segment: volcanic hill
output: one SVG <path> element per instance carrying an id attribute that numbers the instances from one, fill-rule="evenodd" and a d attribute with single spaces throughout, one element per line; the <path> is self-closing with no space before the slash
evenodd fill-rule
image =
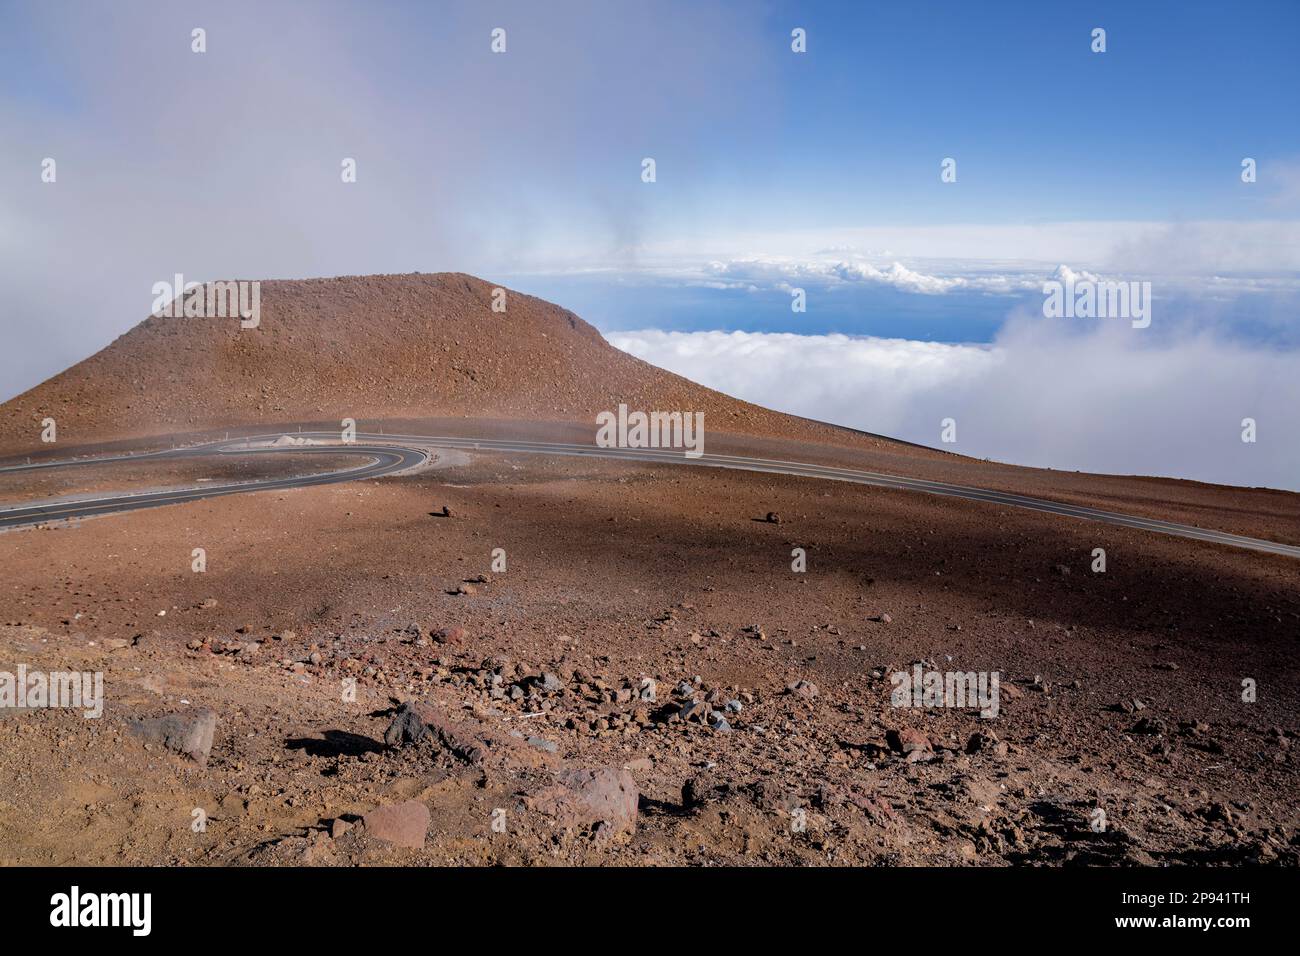
<path id="1" fill-rule="evenodd" d="M 149 317 L 99 352 L 0 406 L 0 450 L 11 453 L 39 448 L 40 421 L 54 417 L 63 447 L 119 438 L 188 433 L 210 429 L 355 419 L 364 430 L 368 420 L 467 417 L 594 423 L 594 415 L 624 402 L 632 409 L 705 411 L 707 429 L 749 434 L 861 443 L 862 435 L 766 410 L 731 398 L 639 360 L 610 346 L 595 328 L 563 308 L 531 296 L 508 291 L 505 312 L 493 312 L 493 284 L 459 273 L 418 274 L 262 281 L 260 326 L 243 330 L 236 318 Z"/>

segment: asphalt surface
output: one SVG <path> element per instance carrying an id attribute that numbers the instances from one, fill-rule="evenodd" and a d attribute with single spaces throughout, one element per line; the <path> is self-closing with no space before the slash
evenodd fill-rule
<path id="1" fill-rule="evenodd" d="M 144 460 L 152 458 L 191 458 L 223 453 L 262 454 L 289 452 L 296 454 L 357 454 L 369 460 L 361 466 L 311 475 L 251 481 L 204 487 L 118 495 L 55 503 L 48 503 L 0 510 L 0 529 L 77 519 L 249 492 L 304 487 L 381 477 L 423 464 L 429 456 L 424 450 L 387 445 L 380 447 L 361 444 L 332 446 L 244 449 L 228 447 L 238 442 L 223 442 L 213 446 L 203 446 L 130 456 L 79 459 L 0 468 L 0 472 L 9 472 Z"/>
<path id="2" fill-rule="evenodd" d="M 246 492 L 309 486 L 390 475 L 421 464 L 437 449 L 590 457 L 721 468 L 833 480 L 997 504 L 1290 557 L 1300 558 L 1300 547 L 1176 523 L 1048 500 L 924 479 L 788 461 L 706 454 L 695 459 L 673 450 L 601 448 L 593 445 L 410 435 L 357 434 L 360 443 L 255 449 L 258 454 L 318 452 L 364 454 L 372 459 L 366 466 L 323 474 L 136 495 L 123 495 L 0 511 L 0 529 L 125 511 Z M 242 439 L 139 455 L 10 466 L 0 470 L 6 472 L 169 457 L 191 457 L 221 453 L 250 453 Z M 339 433 L 302 433 L 301 438 L 339 442 Z M 278 434 L 256 437 L 265 440 Z"/>

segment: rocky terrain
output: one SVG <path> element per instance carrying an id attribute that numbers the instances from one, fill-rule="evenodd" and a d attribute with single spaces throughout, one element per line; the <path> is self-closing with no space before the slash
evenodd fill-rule
<path id="1" fill-rule="evenodd" d="M 987 506 L 801 479 L 528 456 L 471 455 L 468 461 L 409 477 L 220 499 L 1 536 L 0 668 L 103 670 L 107 703 L 99 720 L 61 709 L 0 710 L 0 862 L 13 863 L 269 864 L 1033 864 L 1296 863 L 1298 821 L 1295 806 L 1297 571 L 1290 560 Z M 889 675 L 916 665 L 1001 672 L 1001 712 L 990 720 L 969 709 L 894 707 Z M 1090 552 L 1100 545 L 1112 558 L 1105 574 L 1091 571 Z M 791 571 L 791 548 L 807 548 L 807 571 Z M 207 548 L 207 571 L 193 573 L 189 554 Z M 1258 681 L 1258 699 L 1242 701 L 1242 679 Z"/>

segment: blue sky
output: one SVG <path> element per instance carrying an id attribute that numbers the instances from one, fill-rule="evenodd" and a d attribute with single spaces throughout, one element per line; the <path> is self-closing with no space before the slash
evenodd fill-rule
<path id="1" fill-rule="evenodd" d="M 815 196 L 808 219 L 819 225 L 862 221 L 917 223 L 1208 217 L 1271 215 L 1258 194 L 1243 194 L 1235 172 L 1242 156 L 1294 160 L 1300 149 L 1300 59 L 1294 52 L 1300 29 L 1300 4 L 1285 1 L 1238 8 L 1226 3 L 1037 3 L 781 4 L 768 19 L 774 47 L 790 22 L 808 25 L 809 54 L 778 57 L 782 134 L 779 147 L 740 140 L 754 150 L 741 175 L 788 184 L 787 193 Z M 937 189 L 936 157 L 959 159 L 959 189 Z M 1092 28 L 1107 29 L 1107 52 L 1090 52 Z"/>
<path id="2" fill-rule="evenodd" d="M 1300 3 L 764 3 L 751 0 L 520 3 L 198 2 L 0 2 L 0 280 L 8 293 L 0 355 L 0 396 L 14 395 L 102 347 L 148 314 L 153 284 L 181 272 L 193 280 L 461 270 L 481 275 L 569 306 L 627 349 L 720 387 L 754 389 L 754 377 L 730 377 L 761 349 L 792 375 L 816 376 L 823 387 L 801 391 L 780 381 L 745 398 L 931 444 L 932 417 L 947 404 L 1009 419 L 997 368 L 1025 368 L 1023 386 L 1055 395 L 1058 431 L 1088 437 L 1064 444 L 1027 420 L 967 429 L 984 443 L 959 450 L 1029 462 L 1300 486 L 1296 411 L 1300 361 Z M 1056 274 L 1152 284 L 1156 318 L 1144 332 L 1044 317 L 1042 283 Z M 1176 413 L 1218 370 L 1201 367 L 1230 352 L 1234 371 L 1211 396 L 1227 424 L 1264 408 L 1277 449 L 1204 447 L 1205 423 Z M 910 369 L 907 410 L 871 389 L 866 369 Z M 1100 382 L 1138 435 L 1081 418 Z M 357 183 L 340 183 L 342 158 L 357 159 Z M 40 181 L 43 158 L 58 160 L 57 183 Z M 807 53 L 792 53 L 790 31 L 807 29 Z M 1257 160 L 1258 182 L 1241 182 L 1242 158 Z M 940 182 L 940 161 L 957 160 L 957 182 Z M 490 51 L 492 28 L 507 30 L 507 52 Z M 1106 29 L 1106 53 L 1090 52 L 1093 28 Z M 657 182 L 641 182 L 642 158 L 655 158 Z M 207 52 L 191 51 L 193 28 L 207 30 Z M 807 312 L 790 311 L 792 289 L 805 289 Z M 833 355 L 868 363 L 835 369 Z"/>
<path id="3" fill-rule="evenodd" d="M 626 296 L 627 276 L 646 266 L 658 237 L 685 247 L 700 262 L 726 244 L 732 257 L 789 255 L 788 236 L 867 228 L 886 245 L 855 250 L 888 262 L 890 229 L 920 230 L 908 263 L 928 258 L 924 231 L 954 225 L 1041 226 L 1049 241 L 996 243 L 988 232 L 936 256 L 1005 259 L 1023 269 L 1049 270 L 1067 257 L 1060 247 L 1085 249 L 1070 262 L 1124 273 L 1295 276 L 1299 259 L 1276 248 L 1258 250 L 1214 229 L 1214 221 L 1294 223 L 1300 203 L 1300 112 L 1299 3 L 1266 3 L 1245 14 L 1210 3 L 817 4 L 772 4 L 757 18 L 754 5 L 731 7 L 720 21 L 743 38 L 732 74 L 745 76 L 746 87 L 730 108 L 711 111 L 704 123 L 689 102 L 677 104 L 695 135 L 661 150 L 648 135 L 642 145 L 660 164 L 652 198 L 637 196 L 639 255 L 610 256 L 610 272 L 592 276 L 507 274 L 516 284 L 582 311 L 605 328 L 793 330 L 898 336 L 945 341 L 991 341 L 1012 308 L 1032 301 L 1035 293 L 1001 296 L 955 293 L 939 298 L 877 285 L 841 290 L 801 316 L 792 316 L 780 289 L 749 294 L 640 279 L 638 296 Z M 1295 295 L 1245 291 L 1231 304 L 1186 308 L 1196 292 L 1166 282 L 1159 293 L 1171 307 L 1202 320 L 1210 309 L 1228 334 L 1295 344 Z M 1167 257 L 1123 248 L 1140 226 L 1083 236 L 1071 223 L 1114 221 L 1180 232 L 1185 223 L 1201 223 L 1198 237 L 1169 242 Z M 612 149 L 582 172 L 616 192 L 623 164 Z M 789 47 L 792 24 L 807 29 L 808 53 L 794 56 Z M 1242 184 L 1240 163 L 1248 155 L 1258 163 L 1259 182 Z M 939 182 L 939 161 L 957 159 L 958 182 Z M 1091 51 L 1094 27 L 1106 29 L 1106 52 Z"/>

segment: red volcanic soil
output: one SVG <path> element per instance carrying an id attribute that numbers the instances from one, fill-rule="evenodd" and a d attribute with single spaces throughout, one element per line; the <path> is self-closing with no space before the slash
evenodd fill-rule
<path id="1" fill-rule="evenodd" d="M 274 864 L 964 865 L 1298 862 L 1299 565 L 1293 560 L 988 505 L 814 480 L 671 466 L 472 453 L 467 461 L 413 475 L 333 486 L 249 494 L 0 535 L 0 669 L 103 671 L 107 702 L 99 720 L 67 710 L 0 711 L 0 863 Z M 890 675 L 920 663 L 929 670 L 1000 673 L 1000 713 L 985 720 L 970 708 L 895 708 Z M 203 708 L 217 716 L 204 763 L 133 733 L 134 721 L 171 714 L 190 720 Z M 594 770 L 612 792 L 561 813 L 573 774 Z M 418 703 L 430 732 L 407 740 L 402 704 Z M 415 848 L 390 816 L 425 833 Z M 1106 573 L 1091 570 L 1093 547 L 1109 553 Z M 207 571 L 193 572 L 191 550 L 206 549 Z M 806 571 L 792 569 L 792 549 L 806 550 Z M 654 703 L 639 699 L 645 678 L 658 688 Z M 634 787 L 634 817 L 620 795 Z M 704 722 L 716 710 L 731 729 Z"/>

